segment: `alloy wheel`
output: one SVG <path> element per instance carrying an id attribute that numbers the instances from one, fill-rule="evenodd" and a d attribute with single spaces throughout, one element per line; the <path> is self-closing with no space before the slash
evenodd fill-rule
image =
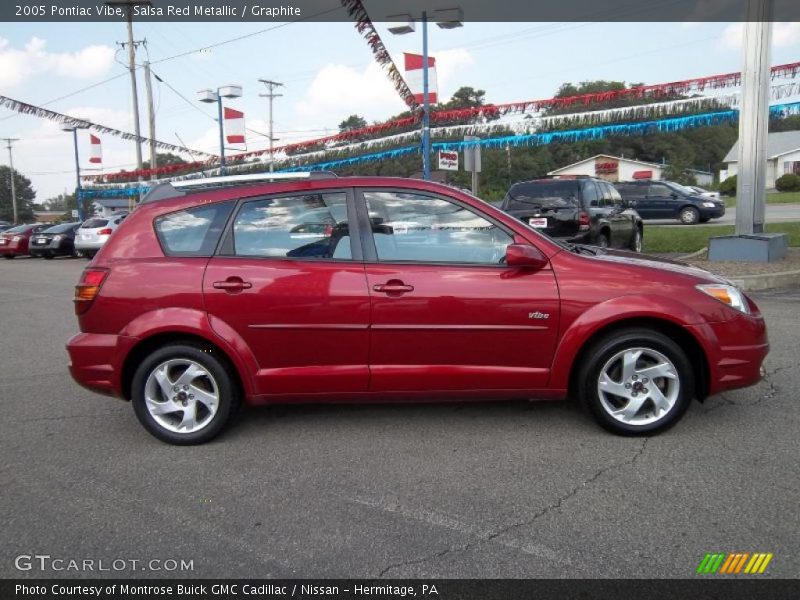
<path id="1" fill-rule="evenodd" d="M 212 421 L 218 410 L 220 397 L 219 386 L 209 370 L 193 360 L 177 358 L 165 361 L 154 368 L 149 374 L 145 384 L 145 405 L 149 413 L 159 426 L 173 433 L 192 433 L 202 430 Z"/>
<path id="2" fill-rule="evenodd" d="M 619 351 L 608 360 L 600 371 L 597 383 L 597 390 L 601 406 L 613 419 L 629 425 L 638 426 L 646 425 L 661 420 L 674 408 L 680 393 L 680 379 L 676 368 L 672 361 L 663 354 L 653 349 L 642 347 L 635 347 Z"/>

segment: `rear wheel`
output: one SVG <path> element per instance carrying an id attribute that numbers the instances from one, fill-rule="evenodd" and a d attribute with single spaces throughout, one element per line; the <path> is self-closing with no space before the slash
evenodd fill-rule
<path id="1" fill-rule="evenodd" d="M 603 232 L 598 234 L 595 245 L 602 248 L 608 248 L 610 243 L 609 238 L 607 233 Z"/>
<path id="2" fill-rule="evenodd" d="M 42 255 L 44 259 L 48 259 L 49 260 L 54 258 L 54 254 L 51 252 L 47 252 Z"/>
<path id="3" fill-rule="evenodd" d="M 688 206 L 681 209 L 679 216 L 681 223 L 688 225 L 692 225 L 699 222 L 699 212 L 695 207 Z"/>
<path id="4" fill-rule="evenodd" d="M 634 230 L 634 234 L 630 245 L 630 249 L 634 252 L 639 253 L 642 251 L 643 237 L 643 232 L 641 227 L 635 226 Z"/>
<path id="5" fill-rule="evenodd" d="M 599 424 L 611 432 L 622 435 L 647 435 L 657 433 L 674 425 L 686 411 L 693 395 L 694 385 L 693 370 L 685 353 L 673 340 L 655 331 L 636 328 L 616 332 L 598 341 L 585 354 L 586 358 L 579 371 L 579 396 Z"/>
<path id="6" fill-rule="evenodd" d="M 186 344 L 172 344 L 155 351 L 138 366 L 132 382 L 132 402 L 135 413 L 140 422 L 152 435 L 165 442 L 177 445 L 191 445 L 205 443 L 218 435 L 227 423 L 239 401 L 239 391 L 223 359 L 216 357 L 213 349 Z"/>
<path id="7" fill-rule="evenodd" d="M 6 255 L 5 253 L 4 258 L 10 260 L 15 258 L 15 255 L 7 254 Z"/>

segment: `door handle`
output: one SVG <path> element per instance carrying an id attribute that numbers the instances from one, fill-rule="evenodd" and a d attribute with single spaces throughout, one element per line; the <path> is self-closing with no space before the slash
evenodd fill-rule
<path id="1" fill-rule="evenodd" d="M 377 284 L 373 286 L 373 290 L 380 293 L 385 293 L 391 295 L 400 295 L 414 290 L 414 286 L 405 284 L 399 280 L 391 280 L 383 284 Z"/>
<path id="2" fill-rule="evenodd" d="M 243 281 L 240 277 L 230 277 L 223 281 L 217 281 L 212 284 L 213 288 L 223 290 L 230 293 L 235 293 L 243 291 L 243 290 L 252 288 L 252 283 Z"/>

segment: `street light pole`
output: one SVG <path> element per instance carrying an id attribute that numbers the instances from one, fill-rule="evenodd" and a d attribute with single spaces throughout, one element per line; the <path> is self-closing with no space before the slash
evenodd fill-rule
<path id="1" fill-rule="evenodd" d="M 217 93 L 218 115 L 220 151 L 220 174 L 224 176 L 226 172 L 224 136 L 223 109 L 222 98 L 218 89 Z"/>
<path id="2" fill-rule="evenodd" d="M 242 96 L 242 87 L 238 85 L 227 85 L 217 88 L 215 92 L 211 89 L 205 89 L 197 92 L 199 101 L 206 103 L 217 102 L 218 114 L 219 135 L 220 149 L 220 175 L 226 175 L 225 148 L 223 110 L 222 98 L 237 98 Z"/>
<path id="3" fill-rule="evenodd" d="M 423 104 L 422 135 L 423 169 L 423 180 L 430 180 L 431 176 L 430 135 L 429 68 L 428 61 L 428 24 L 427 11 L 422 11 L 422 18 L 423 52 Z"/>
<path id="4" fill-rule="evenodd" d="M 77 128 L 72 129 L 74 148 L 74 152 L 76 171 L 76 189 L 75 194 L 76 202 L 76 206 L 78 213 L 78 219 L 83 222 L 83 209 L 80 195 L 81 195 L 80 167 L 79 160 L 78 147 Z"/>
<path id="5" fill-rule="evenodd" d="M 273 133 L 273 102 L 274 98 L 283 96 L 279 94 L 274 93 L 274 89 L 284 85 L 281 83 L 264 79 L 259 79 L 259 81 L 265 84 L 269 90 L 267 94 L 260 94 L 261 97 L 267 97 L 269 101 L 269 171 L 273 173 L 274 167 L 273 143 L 275 140 Z"/>

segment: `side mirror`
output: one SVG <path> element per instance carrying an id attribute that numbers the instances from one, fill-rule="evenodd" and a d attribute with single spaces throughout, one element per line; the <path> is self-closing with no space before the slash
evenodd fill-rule
<path id="1" fill-rule="evenodd" d="M 506 264 L 511 267 L 538 269 L 544 268 L 548 263 L 547 257 L 537 248 L 531 245 L 525 244 L 511 244 L 507 246 L 506 255 Z"/>

